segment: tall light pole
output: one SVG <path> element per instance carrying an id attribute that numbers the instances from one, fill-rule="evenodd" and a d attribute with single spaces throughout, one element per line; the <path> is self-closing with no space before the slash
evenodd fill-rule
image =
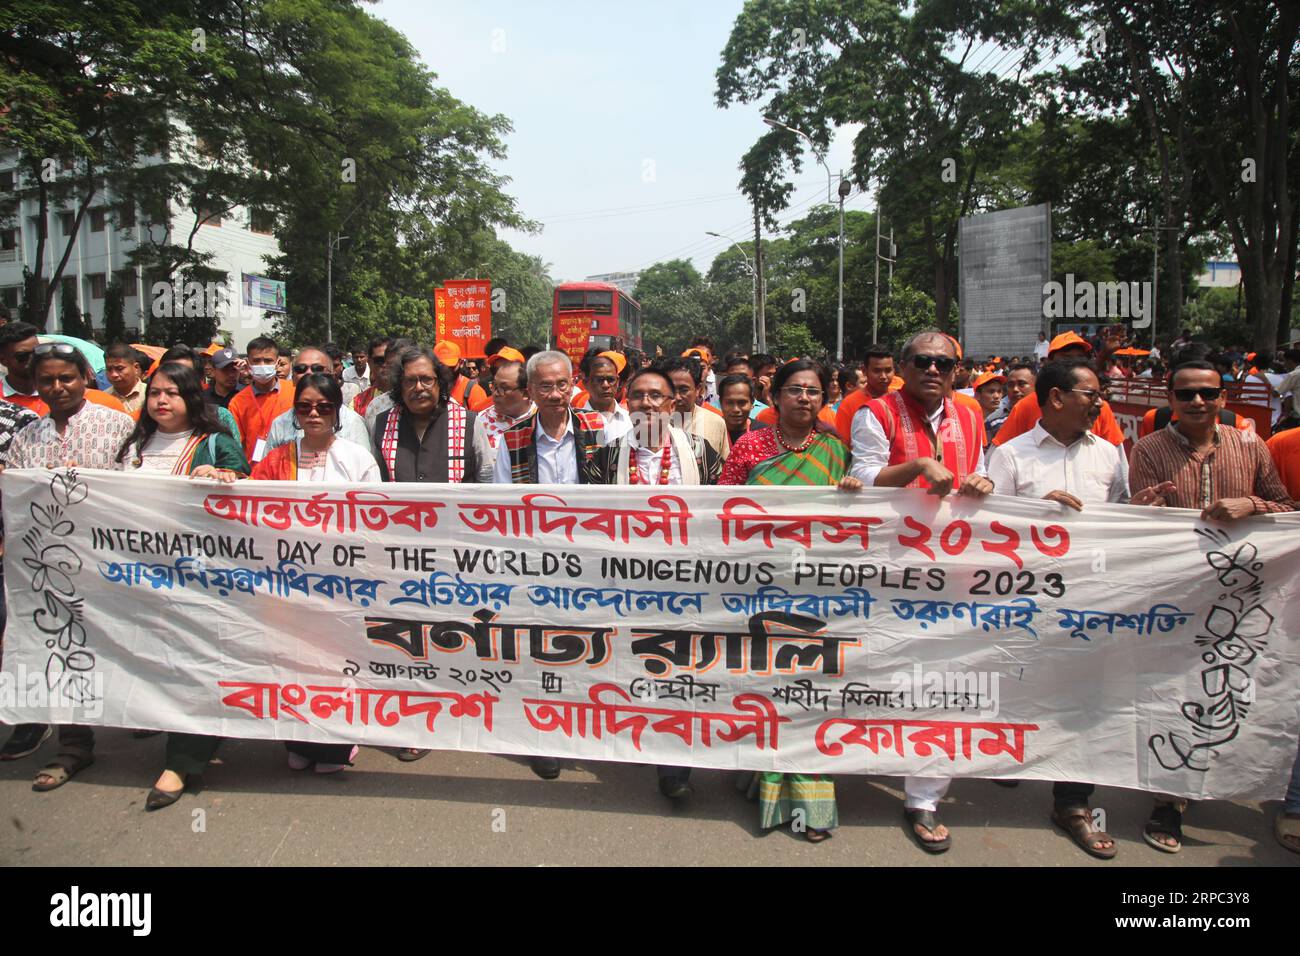
<path id="1" fill-rule="evenodd" d="M 844 321 L 843 298 L 844 211 L 844 201 L 852 190 L 844 177 L 841 169 L 839 189 L 840 225 L 838 249 L 839 260 L 837 334 L 836 361 L 843 361 L 843 331 Z M 793 133 L 807 141 L 817 160 L 827 172 L 828 180 L 827 203 L 832 204 L 832 173 L 822 154 L 809 134 L 803 131 L 779 122 L 771 117 L 764 117 L 764 123 L 775 129 L 782 129 Z"/>
<path id="2" fill-rule="evenodd" d="M 332 262 L 335 248 L 344 240 L 350 237 L 335 234 L 331 232 L 326 234 L 328 239 L 327 262 L 327 331 L 326 342 L 333 342 L 332 327 Z"/>
<path id="3" fill-rule="evenodd" d="M 745 251 L 736 240 L 727 235 L 707 230 L 705 234 L 712 237 L 728 239 L 735 246 L 742 256 L 753 281 L 753 297 L 754 295 L 752 326 L 752 353 L 757 353 L 759 349 L 758 326 L 759 284 L 757 272 Z"/>

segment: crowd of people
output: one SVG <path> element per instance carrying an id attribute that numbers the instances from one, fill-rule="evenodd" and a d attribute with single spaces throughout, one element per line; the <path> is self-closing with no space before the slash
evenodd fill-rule
<path id="1" fill-rule="evenodd" d="M 895 349 L 872 346 L 859 361 L 833 367 L 817 360 L 731 352 L 717 357 L 708 338 L 698 338 L 679 356 L 650 359 L 636 351 L 592 348 L 575 367 L 565 353 L 493 339 L 482 360 L 466 359 L 455 344 L 376 337 L 347 356 L 333 344 L 287 350 L 269 337 L 254 338 L 241 356 L 229 348 L 171 347 L 154 362 L 125 344 L 108 347 L 102 377 L 74 344 L 39 341 L 37 328 L 12 321 L 0 328 L 3 398 L 0 402 L 0 464 L 8 467 L 136 470 L 220 481 L 387 482 L 638 485 L 809 485 L 855 492 L 865 487 L 920 488 L 936 495 L 1033 497 L 1079 511 L 1099 503 L 1194 509 L 1207 519 L 1227 521 L 1292 510 L 1300 496 L 1300 427 L 1295 429 L 1300 350 L 1285 351 L 1275 372 L 1266 356 L 1241 356 L 1278 401 L 1272 439 L 1260 440 L 1251 420 L 1227 412 L 1228 384 L 1239 380 L 1237 360 L 1184 337 L 1138 363 L 1115 361 L 1116 342 L 1062 333 L 1023 357 L 963 358 L 957 341 L 938 331 L 921 332 Z M 744 780 L 764 828 L 793 824 L 813 843 L 828 839 L 838 822 L 834 780 L 825 775 L 759 773 Z M 149 810 L 170 806 L 204 772 L 220 744 L 219 738 L 168 732 L 163 767 L 146 800 Z M 1054 784 L 1052 819 L 1086 853 L 1105 860 L 1116 855 L 1116 840 L 1094 824 L 1089 782 L 1063 781 Z M 939 812 L 950 778 L 910 776 L 904 780 L 906 826 L 919 847 L 933 854 L 949 849 L 953 839 Z M 1106 392 L 1125 367 L 1162 385 L 1168 405 L 1163 417 L 1153 408 L 1130 455 Z M 91 727 L 59 726 L 57 753 L 34 777 L 34 790 L 54 791 L 95 760 Z M 349 767 L 358 748 L 345 742 L 287 744 L 289 768 L 335 774 Z M 1143 839 L 1159 852 L 1179 852 L 1186 801 L 1157 797 Z M 1300 853 L 1300 752 L 1274 833 L 1286 848 Z M 34 754 L 55 729 L 33 724 L 16 726 L 0 751 L 0 761 Z M 661 793 L 676 802 L 691 796 L 689 767 L 658 767 Z M 558 759 L 538 755 L 530 766 L 544 780 L 561 775 Z M 429 751 L 410 748 L 395 753 L 403 761 L 421 760 Z"/>

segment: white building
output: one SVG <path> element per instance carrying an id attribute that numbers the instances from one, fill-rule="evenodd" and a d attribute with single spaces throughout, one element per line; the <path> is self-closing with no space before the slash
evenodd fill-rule
<path id="1" fill-rule="evenodd" d="M 147 330 L 153 299 L 146 277 L 126 264 L 129 253 L 148 238 L 144 230 L 155 229 L 155 238 L 162 241 L 164 229 L 171 228 L 173 243 L 184 244 L 196 220 L 193 211 L 170 204 L 168 225 L 150 224 L 141 214 L 115 222 L 111 194 L 100 191 L 80 223 L 45 328 L 59 332 L 63 296 L 75 296 L 80 313 L 89 313 L 95 329 L 102 328 L 105 291 L 112 274 L 117 274 L 125 295 L 124 317 L 129 341 L 139 341 L 142 325 Z M 242 273 L 261 275 L 266 272 L 268 258 L 280 254 L 269 217 L 238 207 L 200 226 L 194 240 L 195 250 L 214 254 L 207 266 L 226 274 L 220 328 L 231 333 L 234 347 L 240 351 L 251 338 L 271 332 L 276 315 L 242 305 Z M 23 265 L 33 269 L 39 234 L 39 202 L 34 195 L 19 201 L 11 198 L 7 208 L 0 209 L 0 299 L 15 314 L 23 296 Z M 42 276 L 52 276 L 72 235 L 77 207 L 53 206 L 49 210 Z M 17 189 L 30 187 L 16 151 L 0 151 L 0 204 Z"/>
<path id="2" fill-rule="evenodd" d="M 602 282 L 615 286 L 632 298 L 641 273 L 637 271 L 632 272 L 619 272 L 587 276 L 584 281 L 593 282 Z"/>
<path id="3" fill-rule="evenodd" d="M 1239 264 L 1235 261 L 1229 260 L 1209 260 L 1206 264 L 1206 271 L 1199 275 L 1197 279 L 1198 286 L 1203 288 L 1208 287 L 1230 288 L 1235 287 L 1241 283 L 1241 272 Z"/>

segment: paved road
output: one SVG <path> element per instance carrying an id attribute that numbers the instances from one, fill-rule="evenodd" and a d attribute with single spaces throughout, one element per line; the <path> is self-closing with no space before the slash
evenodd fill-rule
<path id="1" fill-rule="evenodd" d="M 837 781 L 842 825 L 830 842 L 814 846 L 784 831 L 758 836 L 756 808 L 734 789 L 731 773 L 696 772 L 696 794 L 684 807 L 674 808 L 658 793 L 652 768 L 616 763 L 568 763 L 559 781 L 539 781 L 521 760 L 487 755 L 436 751 L 415 764 L 403 764 L 383 750 L 363 749 L 354 768 L 330 778 L 288 771 L 282 746 L 263 742 L 227 741 L 202 790 L 157 813 L 143 812 L 144 796 L 162 764 L 163 737 L 134 740 L 126 730 L 99 731 L 97 763 L 58 791 L 41 795 L 30 790 L 32 774 L 55 753 L 53 740 L 25 761 L 0 764 L 0 864 L 9 865 L 608 865 L 746 865 L 801 864 L 861 865 L 1210 866 L 1300 865 L 1300 857 L 1278 846 L 1270 828 L 1278 803 L 1213 802 L 1199 805 L 1189 814 L 1184 851 L 1176 856 L 1159 854 L 1140 840 L 1150 800 L 1137 792 L 1101 788 L 1095 800 L 1120 843 L 1120 855 L 1110 863 L 1089 859 L 1048 823 L 1050 784 L 1030 781 L 1012 790 L 974 779 L 955 783 L 942 813 L 954 833 L 954 848 L 944 857 L 930 858 L 914 846 L 901 827 L 900 779 L 847 777 Z"/>

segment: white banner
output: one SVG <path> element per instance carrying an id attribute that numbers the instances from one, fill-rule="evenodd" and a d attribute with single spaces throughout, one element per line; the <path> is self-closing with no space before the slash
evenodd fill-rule
<path id="1" fill-rule="evenodd" d="M 242 738 L 290 739 L 566 756 L 645 763 L 810 772 L 951 775 L 1083 781 L 1197 797 L 1282 796 L 1300 733 L 1299 515 L 1265 516 L 1227 525 L 1202 523 L 1193 511 L 1091 505 L 1080 515 L 1041 500 L 935 498 L 919 492 L 732 487 L 648 488 L 216 483 L 136 474 L 7 471 L 2 478 L 9 613 L 0 686 L 0 719 L 167 729 Z"/>

